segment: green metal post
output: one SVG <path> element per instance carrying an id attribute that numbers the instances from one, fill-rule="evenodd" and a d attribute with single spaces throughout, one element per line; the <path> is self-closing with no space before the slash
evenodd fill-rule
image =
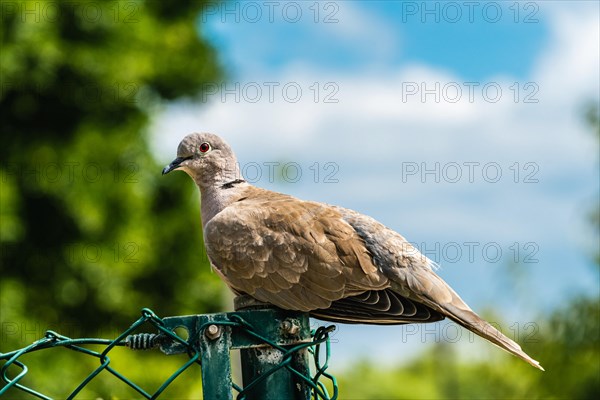
<path id="1" fill-rule="evenodd" d="M 284 354 L 281 350 L 265 345 L 259 345 L 240 350 L 243 383 L 245 387 L 252 382 L 256 382 L 247 392 L 246 400 L 278 400 L 282 399 L 297 400 L 305 400 L 310 399 L 310 389 L 306 383 L 288 368 L 284 367 L 272 374 L 262 376 L 268 371 L 282 364 Z M 269 310 L 275 313 L 266 320 L 260 322 L 268 336 L 277 337 L 284 341 L 303 342 L 311 340 L 308 314 L 279 310 L 270 305 L 259 303 L 247 296 L 240 296 L 235 299 L 235 311 Z M 294 352 L 289 366 L 304 376 L 310 376 L 307 349 Z M 291 349 L 293 345 L 284 346 L 285 349 Z"/>
<path id="2" fill-rule="evenodd" d="M 203 399 L 228 400 L 232 399 L 231 370 L 230 356 L 229 352 L 231 345 L 231 329 L 227 327 L 215 325 L 208 325 L 200 337 L 200 342 L 202 365 Z"/>
<path id="3" fill-rule="evenodd" d="M 163 319 L 165 328 L 173 330 L 182 326 L 187 330 L 190 344 L 201 350 L 203 390 L 203 398 L 213 400 L 232 400 L 232 388 L 230 350 L 239 348 L 241 355 L 243 386 L 239 399 L 250 400 L 307 400 L 311 398 L 311 388 L 301 376 L 310 377 L 308 358 L 308 352 L 305 348 L 292 352 L 286 358 L 285 352 L 300 344 L 312 342 L 308 314 L 282 310 L 269 305 L 257 303 L 251 299 L 237 297 L 236 302 L 236 311 L 231 313 L 209 314 L 189 316 L 169 317 Z M 186 351 L 185 346 L 175 342 L 169 341 L 161 344 L 161 350 L 167 354 L 179 354 Z M 280 349 L 266 343 L 265 339 L 280 347 Z"/>
<path id="4" fill-rule="evenodd" d="M 281 368 L 280 370 L 268 376 L 248 390 L 246 400 L 279 400 L 284 399 L 305 400 L 310 398 L 310 393 L 302 382 L 286 368 Z M 276 349 L 268 348 L 253 348 L 251 349 L 241 350 L 242 372 L 243 382 L 252 382 L 258 378 L 266 371 L 278 365 L 281 360 L 282 352 Z M 296 354 L 292 363 L 295 368 L 302 370 L 302 364 L 306 362 L 306 357 L 299 357 Z"/>

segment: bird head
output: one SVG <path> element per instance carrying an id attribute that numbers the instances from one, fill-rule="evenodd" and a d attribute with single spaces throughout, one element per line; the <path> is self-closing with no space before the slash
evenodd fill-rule
<path id="1" fill-rule="evenodd" d="M 177 150 L 177 157 L 161 171 L 163 175 L 175 170 L 181 170 L 187 173 L 201 188 L 220 183 L 232 181 L 241 177 L 237 160 L 230 146 L 222 139 L 218 136 L 210 133 L 193 133 L 186 136 L 180 143 Z"/>

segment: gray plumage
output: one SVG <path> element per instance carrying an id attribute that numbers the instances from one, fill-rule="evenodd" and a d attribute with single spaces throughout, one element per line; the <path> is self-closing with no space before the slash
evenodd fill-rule
<path id="1" fill-rule="evenodd" d="M 448 318 L 540 369 L 539 363 L 530 357 L 514 342 L 475 314 L 449 285 L 434 272 L 434 263 L 422 254 L 399 234 L 371 218 L 348 209 L 316 202 L 300 200 L 291 196 L 258 188 L 244 181 L 233 151 L 220 137 L 207 133 L 194 133 L 185 137 L 178 147 L 176 159 L 163 170 L 163 175 L 178 168 L 184 171 L 197 183 L 201 193 L 201 211 L 206 251 L 214 269 L 235 293 L 249 295 L 260 301 L 285 309 L 309 312 L 313 317 L 346 323 L 393 324 L 432 322 Z"/>

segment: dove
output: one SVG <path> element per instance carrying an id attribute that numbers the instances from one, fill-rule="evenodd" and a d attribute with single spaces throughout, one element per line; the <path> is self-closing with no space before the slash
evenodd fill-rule
<path id="1" fill-rule="evenodd" d="M 437 265 L 421 253 L 401 235 L 372 218 L 349 209 L 323 203 L 302 200 L 291 196 L 257 187 L 244 180 L 236 157 L 230 146 L 219 136 L 209 133 L 193 133 L 186 136 L 178 146 L 176 158 L 162 170 L 163 175 L 175 170 L 185 171 L 200 189 L 202 227 L 206 252 L 213 268 L 235 294 L 247 296 L 282 309 L 306 312 L 312 317 L 333 322 L 388 325 L 435 322 L 447 318 L 543 371 L 539 363 L 524 352 L 519 345 L 477 315 L 435 271 Z"/>

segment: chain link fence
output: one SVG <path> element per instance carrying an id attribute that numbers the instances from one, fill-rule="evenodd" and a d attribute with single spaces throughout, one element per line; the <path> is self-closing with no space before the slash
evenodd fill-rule
<path id="1" fill-rule="evenodd" d="M 44 337 L 23 348 L 6 353 L 0 353 L 0 377 L 5 384 L 0 390 L 0 396 L 21 392 L 30 394 L 33 398 L 52 399 L 39 388 L 32 388 L 26 383 L 27 374 L 47 373 L 47 371 L 30 370 L 23 360 L 23 355 L 55 348 L 73 351 L 78 355 L 97 359 L 98 366 L 73 389 L 67 398 L 72 400 L 101 375 L 110 375 L 122 385 L 127 385 L 143 398 L 156 399 L 163 395 L 165 390 L 187 370 L 197 368 L 196 373 L 201 374 L 204 399 L 232 399 L 245 400 L 279 398 L 336 400 L 338 395 L 336 378 L 327 372 L 330 355 L 330 334 L 335 326 L 320 327 L 310 331 L 307 315 L 270 308 L 266 309 L 244 310 L 228 313 L 159 318 L 151 309 L 143 309 L 141 317 L 114 339 L 84 338 L 70 338 L 53 331 L 47 331 Z M 150 393 L 111 365 L 111 354 L 117 347 L 127 347 L 133 350 L 157 349 L 168 355 L 186 354 L 189 358 L 161 384 L 159 388 Z M 232 382 L 230 352 L 234 348 L 241 352 L 243 384 Z M 157 333 L 139 332 L 149 324 L 156 329 Z M 61 379 L 60 371 L 53 371 L 57 379 Z M 328 382 L 333 394 L 330 394 L 324 382 Z M 308 367 L 310 358 L 313 366 Z"/>

